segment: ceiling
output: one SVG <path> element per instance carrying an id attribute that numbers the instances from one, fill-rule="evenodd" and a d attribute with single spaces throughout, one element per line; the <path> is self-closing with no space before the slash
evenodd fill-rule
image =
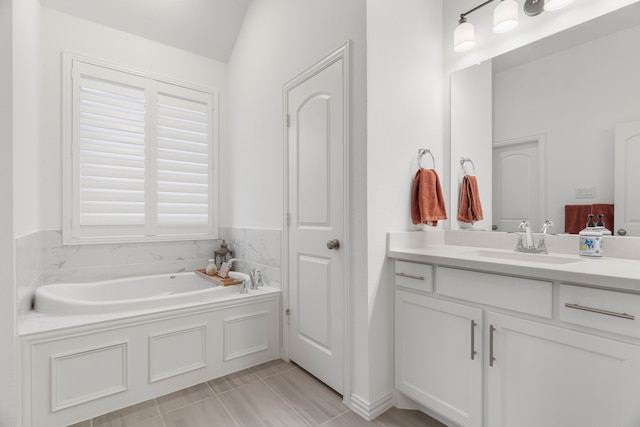
<path id="1" fill-rule="evenodd" d="M 41 0 L 42 6 L 50 8 L 148 39 L 152 40 L 219 61 L 224 63 L 228 63 L 248 6 L 252 0 Z"/>

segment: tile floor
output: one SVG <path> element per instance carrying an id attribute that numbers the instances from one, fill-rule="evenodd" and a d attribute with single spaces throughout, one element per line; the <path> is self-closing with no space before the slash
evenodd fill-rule
<path id="1" fill-rule="evenodd" d="M 313 426 L 336 427 L 446 427 L 437 421 L 418 411 L 392 408 L 371 422 L 365 420 L 346 407 L 342 402 L 341 396 L 294 364 L 276 360 L 223 377 L 76 424 L 70 427 L 225 427 L 229 426 L 250 427 L 270 426 L 275 427 L 304 427 Z"/>

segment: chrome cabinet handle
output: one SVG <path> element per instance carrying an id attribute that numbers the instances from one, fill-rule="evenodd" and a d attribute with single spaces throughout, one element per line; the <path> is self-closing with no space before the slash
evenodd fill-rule
<path id="1" fill-rule="evenodd" d="M 399 272 L 394 274 L 398 275 L 397 276 L 414 279 L 416 280 L 420 280 L 424 281 L 426 279 L 422 276 L 418 276 L 407 274 L 405 273 Z"/>
<path id="2" fill-rule="evenodd" d="M 475 328 L 477 324 L 472 318 L 471 323 L 471 360 L 475 360 L 475 355 L 478 353 L 475 349 Z"/>
<path id="3" fill-rule="evenodd" d="M 569 303 L 565 303 L 565 307 L 580 310 L 592 312 L 605 315 L 631 320 L 635 320 L 635 316 L 625 313 L 621 313 L 604 310 L 575 304 Z"/>
<path id="4" fill-rule="evenodd" d="M 494 356 L 494 333 L 497 329 L 492 325 L 490 325 L 490 345 L 489 366 L 493 368 L 494 361 L 496 360 Z"/>
<path id="5" fill-rule="evenodd" d="M 332 239 L 334 240 L 329 240 L 327 243 L 327 248 L 331 250 L 338 250 L 340 247 L 340 243 L 338 239 Z"/>

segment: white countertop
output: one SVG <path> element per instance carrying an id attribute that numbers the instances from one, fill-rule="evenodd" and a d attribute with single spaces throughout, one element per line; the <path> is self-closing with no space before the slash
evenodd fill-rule
<path id="1" fill-rule="evenodd" d="M 589 258 L 576 255 L 558 253 L 542 254 L 531 254 L 517 253 L 512 249 L 479 246 L 476 241 L 472 246 L 445 244 L 446 239 L 441 235 L 429 233 L 425 236 L 411 236 L 407 240 L 406 235 L 397 240 L 390 232 L 388 257 L 398 259 L 485 272 L 527 277 L 546 280 L 588 285 L 636 293 L 640 293 L 640 260 L 607 257 L 597 258 Z"/>

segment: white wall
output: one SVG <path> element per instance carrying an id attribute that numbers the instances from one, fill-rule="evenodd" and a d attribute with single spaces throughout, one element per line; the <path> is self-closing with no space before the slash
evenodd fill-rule
<path id="1" fill-rule="evenodd" d="M 442 112 L 442 1 L 406 0 L 367 0 L 367 133 L 367 197 L 368 293 L 357 297 L 368 299 L 369 339 L 367 353 L 358 356 L 369 359 L 369 364 L 361 367 L 370 376 L 370 399 L 373 403 L 393 388 L 393 294 L 392 263 L 386 259 L 386 233 L 390 231 L 422 229 L 427 226 L 413 226 L 410 213 L 410 199 L 413 177 L 418 167 L 418 149 L 423 148 L 431 149 L 436 161 L 435 167 L 442 180 L 447 180 L 442 168 L 446 160 L 443 149 Z M 425 165 L 432 163 L 427 154 Z"/>
<path id="2" fill-rule="evenodd" d="M 493 136 L 496 142 L 530 135 L 545 134 L 547 146 L 546 166 L 547 172 L 547 217 L 556 223 L 556 233 L 563 230 L 564 204 L 614 203 L 614 130 L 616 124 L 640 119 L 640 56 L 631 54 L 640 43 L 640 25 L 632 28 L 613 34 L 496 74 L 493 78 L 494 123 Z M 574 187 L 596 187 L 596 197 L 592 199 L 575 199 Z M 610 225 L 614 218 L 607 218 Z"/>
<path id="3" fill-rule="evenodd" d="M 14 231 L 16 236 L 39 230 L 39 182 L 40 158 L 39 154 L 40 132 L 40 107 L 42 98 L 41 83 L 41 40 L 40 5 L 38 0 L 26 0 L 14 3 L 14 16 L 17 24 L 14 28 L 14 90 L 16 95 L 14 99 L 14 139 L 13 164 L 22 166 L 14 168 Z"/>
<path id="4" fill-rule="evenodd" d="M 14 280 L 14 251 L 13 208 L 11 202 L 13 198 L 13 83 L 13 5 L 14 1 L 1 0 L 0 5 L 0 55 L 3 59 L 0 63 L 0 128 L 0 198 L 3 202 L 0 208 L 0 349 L 0 426 L 7 426 L 18 425 L 15 418 L 17 411 L 15 402 L 17 378 L 16 362 L 14 356 L 15 291 L 13 286 Z"/>
<path id="5" fill-rule="evenodd" d="M 220 97 L 220 139 L 222 144 L 226 137 L 226 107 L 228 99 L 227 84 L 227 65 L 222 63 L 84 20 L 46 8 L 42 8 L 42 35 L 43 39 L 42 76 L 42 140 L 40 151 L 43 161 L 39 170 L 40 182 L 40 202 L 41 230 L 60 230 L 62 226 L 62 199 L 61 82 L 61 52 L 64 50 L 144 71 L 203 86 L 218 90 Z M 20 168 L 28 168 L 35 172 L 32 166 L 23 161 L 15 164 Z"/>

